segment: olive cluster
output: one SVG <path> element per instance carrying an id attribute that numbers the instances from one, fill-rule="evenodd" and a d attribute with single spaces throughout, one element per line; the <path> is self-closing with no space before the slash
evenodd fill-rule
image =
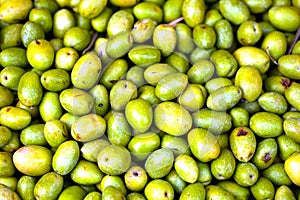
<path id="1" fill-rule="evenodd" d="M 147 199 L 151 200 L 166 199 L 227 199 L 300 199 L 300 43 L 298 39 L 300 32 L 300 1 L 293 0 L 88 0 L 0 0 L 0 199 L 47 200 Z"/>

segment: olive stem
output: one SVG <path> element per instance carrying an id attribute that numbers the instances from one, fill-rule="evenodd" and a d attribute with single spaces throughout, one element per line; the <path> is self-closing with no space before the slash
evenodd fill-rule
<path id="1" fill-rule="evenodd" d="M 296 34 L 290 47 L 288 51 L 288 54 L 291 54 L 294 47 L 296 43 L 297 42 L 300 35 L 300 25 L 297 30 Z"/>
<path id="2" fill-rule="evenodd" d="M 179 18 L 174 20 L 167 24 L 174 27 L 180 22 L 184 20 L 184 18 L 182 17 Z"/>
<path id="3" fill-rule="evenodd" d="M 271 61 L 276 65 L 278 65 L 278 62 L 270 55 L 269 48 L 268 49 L 267 47 L 266 52 L 268 55 Z"/>
<path id="4" fill-rule="evenodd" d="M 93 46 L 98 36 L 98 32 L 94 32 L 94 33 L 90 42 L 88 46 L 83 50 L 82 55 L 83 55 L 92 49 Z"/>

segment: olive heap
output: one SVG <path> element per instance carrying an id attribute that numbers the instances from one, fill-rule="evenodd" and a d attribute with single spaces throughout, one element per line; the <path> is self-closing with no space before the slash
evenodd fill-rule
<path id="1" fill-rule="evenodd" d="M 291 0 L 92 0 L 0 0 L 0 149 L 0 199 L 47 200 L 147 199 L 151 200 L 174 199 L 227 199 L 300 199 L 300 40 L 300 1 Z"/>

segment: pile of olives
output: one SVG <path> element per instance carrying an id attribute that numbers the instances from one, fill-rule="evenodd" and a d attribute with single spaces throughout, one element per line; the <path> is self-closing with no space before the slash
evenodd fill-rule
<path id="1" fill-rule="evenodd" d="M 264 199 L 300 199 L 300 40 L 300 1 L 294 0 L 65 0 L 0 0 L 0 199 L 5 200 L 71 200 L 126 199 L 130 200 L 195 199 L 199 200 Z"/>

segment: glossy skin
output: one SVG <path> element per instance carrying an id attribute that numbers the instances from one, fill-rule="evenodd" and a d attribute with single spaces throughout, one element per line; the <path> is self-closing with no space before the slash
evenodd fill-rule
<path id="1" fill-rule="evenodd" d="M 188 132 L 192 125 L 192 119 L 189 113 L 186 109 L 182 107 L 178 104 L 171 102 L 165 102 L 160 104 L 159 104 L 154 111 L 154 121 L 156 126 L 167 133 L 171 135 L 177 136 L 186 134 Z"/>
<path id="2" fill-rule="evenodd" d="M 154 180 L 149 183 L 148 184 L 145 189 L 145 194 L 146 198 L 150 200 L 153 199 L 174 199 L 174 191 L 171 185 L 166 181 L 159 179 L 155 179 L 157 180 Z M 154 192 L 155 191 L 157 192 Z"/>
<path id="3" fill-rule="evenodd" d="M 299 26 L 299 2 L 292 0 L 263 0 L 259 2 L 252 0 L 36 0 L 0 0 L 0 183 L 0 199 L 7 199 L 8 194 L 15 199 L 86 199 L 216 199 L 287 199 L 298 199 L 299 171 L 298 163 L 300 117 L 299 62 L 300 46 L 297 30 Z"/>
<path id="4" fill-rule="evenodd" d="M 188 136 L 188 142 L 190 146 L 190 148 L 193 154 L 196 158 L 202 162 L 207 162 L 212 160 L 218 157 L 220 153 L 220 147 L 215 136 L 213 134 L 206 130 L 201 128 L 196 128 L 189 131 Z"/>
<path id="5" fill-rule="evenodd" d="M 37 182 L 34 188 L 34 195 L 36 198 L 43 199 L 56 199 L 60 193 L 63 187 L 63 177 L 60 175 L 54 172 L 49 172 L 41 177 Z"/>
<path id="6" fill-rule="evenodd" d="M 50 171 L 51 167 L 52 156 L 52 152 L 48 149 L 45 147 L 34 145 L 28 145 L 28 146 L 20 148 L 19 150 L 14 153 L 13 158 L 14 165 L 15 165 L 17 169 L 27 175 L 32 176 L 39 176 L 45 174 Z M 24 165 L 24 163 L 30 163 L 30 165 Z"/>
<path id="7" fill-rule="evenodd" d="M 262 79 L 260 74 L 259 71 L 252 67 L 248 67 L 244 66 L 245 67 L 241 67 L 237 72 L 235 80 L 235 85 L 241 88 L 243 94 L 242 96 L 249 102 L 255 101 L 258 97 L 260 94 L 262 90 Z M 248 76 L 250 77 L 246 79 L 244 78 Z M 251 76 L 251 80 L 250 78 Z"/>

